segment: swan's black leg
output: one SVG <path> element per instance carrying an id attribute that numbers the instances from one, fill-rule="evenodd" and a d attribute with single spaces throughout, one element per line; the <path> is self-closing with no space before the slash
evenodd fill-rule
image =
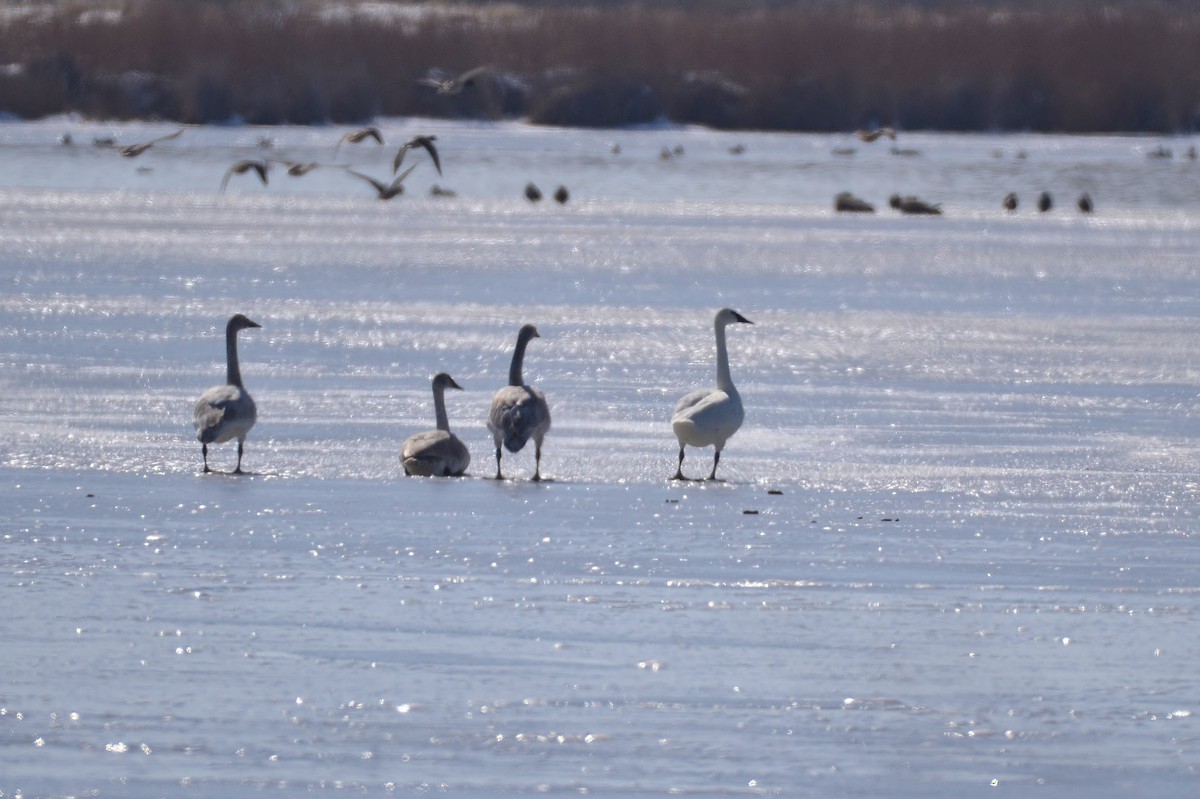
<path id="1" fill-rule="evenodd" d="M 674 480 L 682 480 L 686 479 L 682 472 L 682 464 L 684 459 L 685 447 L 681 445 L 679 453 L 677 472 L 671 479 Z"/>
<path id="2" fill-rule="evenodd" d="M 712 470 L 708 478 L 708 480 L 712 481 L 716 480 L 716 472 L 720 457 L 720 452 L 719 450 L 715 452 L 713 466 Z"/>
<path id="3" fill-rule="evenodd" d="M 202 452 L 204 463 L 203 473 L 207 473 L 211 472 L 211 470 L 207 463 L 207 444 L 202 444 Z"/>

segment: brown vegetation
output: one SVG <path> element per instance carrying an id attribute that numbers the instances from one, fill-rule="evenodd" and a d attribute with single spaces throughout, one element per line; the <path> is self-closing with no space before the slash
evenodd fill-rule
<path id="1" fill-rule="evenodd" d="M 259 124 L 353 122 L 380 116 L 526 117 L 541 123 L 612 126 L 667 120 L 729 128 L 835 131 L 887 123 L 904 129 L 1179 132 L 1200 127 L 1200 9 L 1193 3 L 1146 2 L 1026 4 L 847 2 L 648 2 L 424 4 L 316 0 L 289 2 L 116 0 L 111 4 L 0 5 L 0 111 L 28 118 L 69 111 L 100 118 L 155 118 L 197 123 L 239 119 Z M 484 63 L 493 69 L 458 94 L 439 93 L 420 79 L 451 76 Z"/>

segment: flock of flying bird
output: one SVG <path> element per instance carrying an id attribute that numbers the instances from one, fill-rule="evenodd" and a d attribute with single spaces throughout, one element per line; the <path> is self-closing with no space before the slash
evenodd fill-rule
<path id="1" fill-rule="evenodd" d="M 354 169 L 351 165 L 342 163 L 301 162 L 286 159 L 264 158 L 239 159 L 227 168 L 220 185 L 220 191 L 224 193 L 230 181 L 234 176 L 250 174 L 257 176 L 264 186 L 269 185 L 269 175 L 273 165 L 282 165 L 290 176 L 301 177 L 318 168 L 337 168 L 368 183 L 375 191 L 379 200 L 389 200 L 404 193 L 403 183 L 416 166 L 399 171 L 409 150 L 422 149 L 426 151 L 439 175 L 443 175 L 440 157 L 435 143 L 437 135 L 418 135 L 399 146 L 392 162 L 393 172 L 390 181 L 378 179 Z M 343 144 L 356 144 L 371 141 L 384 145 L 383 133 L 375 126 L 368 126 L 343 135 L 334 148 L 335 158 Z M 168 134 L 149 140 L 117 148 L 122 156 L 132 158 L 141 155 L 159 143 L 177 138 L 185 131 L 181 128 Z M 444 81 L 427 80 L 439 87 L 439 93 L 456 93 L 452 86 L 458 86 L 462 80 L 472 80 L 469 74 Z M 524 188 L 524 195 L 530 202 L 539 202 L 543 196 L 541 190 L 530 181 Z M 560 184 L 552 196 L 560 205 L 568 202 L 570 195 L 566 187 Z M 430 190 L 433 196 L 448 197 L 456 193 L 436 185 Z M 110 138 L 96 141 L 101 146 L 116 146 Z M 63 137 L 63 143 L 70 143 L 69 137 Z"/>
<path id="2" fill-rule="evenodd" d="M 674 407 L 672 427 L 679 445 L 678 466 L 672 480 L 686 480 L 682 470 L 686 447 L 714 447 L 713 465 L 707 479 L 714 480 L 723 447 L 744 421 L 744 407 L 731 377 L 725 330 L 731 324 L 752 322 L 731 308 L 717 310 L 714 320 L 717 365 L 715 387 L 698 389 L 683 396 Z M 534 481 L 541 481 L 540 464 L 543 442 L 551 426 L 550 409 L 543 391 L 524 381 L 523 366 L 527 346 L 532 339 L 540 337 L 535 325 L 525 324 L 519 331 L 510 366 L 508 384 L 495 392 L 485 423 L 495 442 L 496 480 L 502 479 L 501 462 L 503 449 L 516 454 L 532 439 L 535 447 Z M 228 320 L 225 335 L 226 357 L 226 381 L 203 392 L 194 408 L 193 423 L 202 448 L 203 472 L 211 472 L 208 462 L 208 446 L 237 440 L 237 464 L 232 473 L 241 474 L 244 443 L 258 416 L 255 402 L 243 384 L 238 357 L 237 338 L 239 331 L 262 327 L 239 312 Z M 440 372 L 432 380 L 436 429 L 415 434 L 404 441 L 399 457 L 406 475 L 429 476 L 463 476 L 470 463 L 470 454 L 464 442 L 451 432 L 445 405 L 445 390 L 462 388 L 448 373 Z"/>

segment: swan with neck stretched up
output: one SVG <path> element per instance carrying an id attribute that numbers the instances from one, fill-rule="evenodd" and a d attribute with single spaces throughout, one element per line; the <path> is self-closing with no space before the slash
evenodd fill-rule
<path id="1" fill-rule="evenodd" d="M 714 322 L 717 354 L 717 384 L 715 388 L 700 389 L 689 393 L 679 400 L 675 407 L 672 419 L 672 426 L 680 446 L 677 472 L 672 479 L 683 480 L 682 466 L 686 446 L 700 447 L 715 446 L 712 471 L 707 479 L 714 480 L 721 453 L 727 441 L 740 427 L 744 418 L 743 404 L 731 378 L 726 341 L 726 327 L 732 323 L 753 323 L 729 307 L 717 311 Z"/>
<path id="2" fill-rule="evenodd" d="M 432 381 L 436 423 L 436 429 L 411 435 L 403 444 L 401 458 L 405 474 L 412 476 L 462 476 L 470 464 L 469 451 L 463 442 L 450 431 L 445 404 L 445 392 L 447 388 L 463 390 L 449 374 L 443 372 L 437 374 Z"/>
<path id="3" fill-rule="evenodd" d="M 205 474 L 211 471 L 207 461 L 209 443 L 221 444 L 236 438 L 238 442 L 238 458 L 234 473 L 242 474 L 241 465 L 245 438 L 256 421 L 256 407 L 253 399 L 244 387 L 240 371 L 237 347 L 237 333 L 243 329 L 260 328 L 259 324 L 240 314 L 236 314 L 229 319 L 226 328 L 226 348 L 227 370 L 226 383 L 206 390 L 197 401 L 194 411 L 194 422 L 197 438 L 201 443 Z"/>
<path id="4" fill-rule="evenodd" d="M 538 388 L 525 384 L 523 377 L 523 362 L 526 348 L 530 340 L 541 336 L 534 325 L 526 324 L 520 329 L 509 372 L 509 384 L 495 393 L 487 420 L 487 427 L 492 432 L 495 444 L 497 470 L 495 479 L 503 479 L 501 471 L 502 446 L 514 453 L 520 451 L 531 437 L 535 445 L 535 473 L 532 479 L 536 481 L 540 480 L 540 460 L 543 440 L 551 425 L 550 412 L 544 395 Z"/>

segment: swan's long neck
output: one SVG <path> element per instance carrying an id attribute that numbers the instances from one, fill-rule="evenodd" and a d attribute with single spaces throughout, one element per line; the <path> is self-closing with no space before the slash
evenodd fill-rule
<path id="1" fill-rule="evenodd" d="M 433 386 L 434 403 L 436 422 L 436 429 L 449 432 L 449 426 L 445 403 L 445 386 L 439 383 Z"/>
<path id="2" fill-rule="evenodd" d="M 509 375 L 509 386 L 523 386 L 523 361 L 528 339 L 524 335 L 518 338 L 511 363 Z"/>
<path id="3" fill-rule="evenodd" d="M 237 330 L 230 327 L 226 332 L 227 370 L 227 384 L 243 387 L 242 378 L 240 372 L 239 361 L 237 349 Z"/>
<path id="4" fill-rule="evenodd" d="M 735 394 L 736 392 L 731 376 L 726 341 L 726 330 L 724 324 L 716 323 L 715 331 L 717 354 L 717 388 L 729 394 Z"/>

